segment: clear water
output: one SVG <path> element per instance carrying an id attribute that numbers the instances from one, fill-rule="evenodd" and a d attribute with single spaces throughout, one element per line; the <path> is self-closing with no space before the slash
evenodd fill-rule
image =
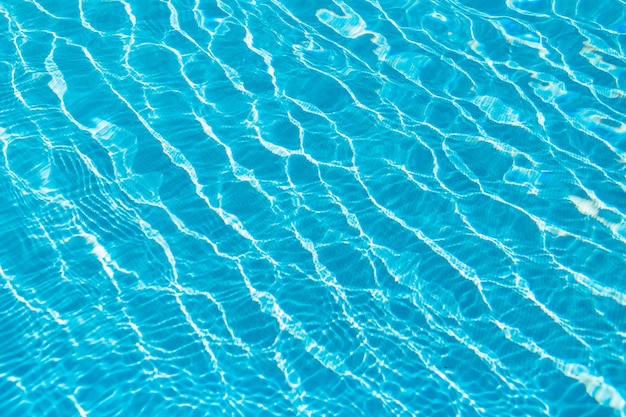
<path id="1" fill-rule="evenodd" d="M 2 416 L 569 416 L 626 416 L 626 3 L 622 0 L 395 1 L 197 0 L 5 0 L 0 2 L 0 312 L 0 403 Z"/>

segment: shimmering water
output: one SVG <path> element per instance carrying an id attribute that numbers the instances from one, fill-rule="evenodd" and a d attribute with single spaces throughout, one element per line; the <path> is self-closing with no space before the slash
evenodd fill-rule
<path id="1" fill-rule="evenodd" d="M 0 2 L 0 411 L 1 416 L 568 416 L 626 416 L 626 3 L 622 0 L 377 0 L 318 2 L 287 0 L 4 0 Z"/>

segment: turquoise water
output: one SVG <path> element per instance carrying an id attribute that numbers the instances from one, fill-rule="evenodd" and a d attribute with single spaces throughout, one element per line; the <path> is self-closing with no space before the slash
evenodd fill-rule
<path id="1" fill-rule="evenodd" d="M 0 5 L 0 415 L 13 416 L 621 416 L 626 416 L 626 5 L 623 0 L 394 1 L 196 0 L 3 0 Z"/>

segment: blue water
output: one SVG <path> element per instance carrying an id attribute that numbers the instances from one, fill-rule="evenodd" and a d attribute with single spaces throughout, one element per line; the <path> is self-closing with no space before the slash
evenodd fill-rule
<path id="1" fill-rule="evenodd" d="M 351 0 L 327 2 L 284 0 L 3 0 L 0 9 L 0 416 L 13 416 L 618 416 L 626 416 L 626 3 L 622 0 Z"/>

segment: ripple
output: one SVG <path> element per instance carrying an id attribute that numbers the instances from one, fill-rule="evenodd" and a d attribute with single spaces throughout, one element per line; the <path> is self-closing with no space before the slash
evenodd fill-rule
<path id="1" fill-rule="evenodd" d="M 48 0 L 0 6 L 0 90 L 0 208 L 0 304 L 5 312 L 0 370 L 1 397 L 8 415 L 56 415 L 68 409 L 79 415 L 419 415 L 574 415 L 625 416 L 626 361 L 624 357 L 626 290 L 623 280 L 626 236 L 626 120 L 622 2 L 514 0 L 488 5 L 469 0 L 442 2 L 336 1 L 322 5 L 287 2 L 82 0 L 62 5 Z"/>

